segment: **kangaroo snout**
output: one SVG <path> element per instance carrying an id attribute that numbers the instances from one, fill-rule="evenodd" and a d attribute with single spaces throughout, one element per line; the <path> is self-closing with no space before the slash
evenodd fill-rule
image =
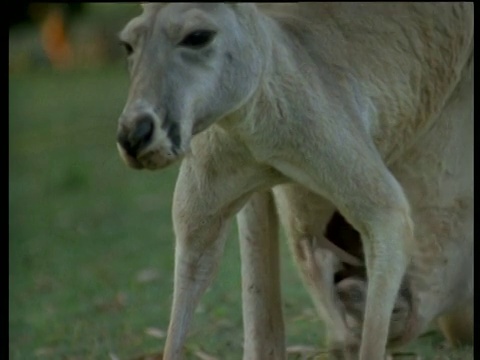
<path id="1" fill-rule="evenodd" d="M 181 157 L 183 153 L 179 151 L 178 147 L 180 142 L 180 137 L 178 127 L 176 123 L 172 123 L 168 129 L 163 126 L 158 125 L 162 123 L 161 118 L 148 107 L 144 110 L 134 109 L 124 113 L 119 120 L 119 125 L 117 135 L 117 147 L 122 158 L 128 166 L 137 169 L 149 169 L 151 170 L 160 169 L 170 164 Z M 165 117 L 163 123 L 167 121 Z"/>
<path id="2" fill-rule="evenodd" d="M 128 155 L 134 158 L 150 143 L 154 130 L 154 121 L 151 115 L 147 114 L 142 114 L 132 121 L 133 125 L 129 127 L 121 126 L 117 134 L 117 142 L 121 145 Z"/>

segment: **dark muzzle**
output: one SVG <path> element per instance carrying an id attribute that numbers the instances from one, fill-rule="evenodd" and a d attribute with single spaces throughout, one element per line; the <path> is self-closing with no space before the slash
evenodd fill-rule
<path id="1" fill-rule="evenodd" d="M 123 148 L 127 153 L 130 157 L 136 158 L 140 151 L 142 150 L 149 144 L 153 134 L 154 128 L 154 124 L 153 120 L 151 116 L 147 114 L 143 114 L 133 121 L 133 126 L 128 128 L 126 127 L 121 127 L 117 135 L 117 141 Z"/>

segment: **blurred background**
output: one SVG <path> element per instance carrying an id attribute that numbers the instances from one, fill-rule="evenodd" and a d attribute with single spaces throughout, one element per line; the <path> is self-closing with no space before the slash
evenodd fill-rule
<path id="1" fill-rule="evenodd" d="M 31 3 L 25 2 L 12 7 L 12 14 L 9 19 L 9 73 L 41 69 L 69 70 L 81 68 L 106 66 L 121 60 L 121 49 L 118 45 L 117 34 L 127 20 L 141 11 L 138 4 L 74 3 Z"/>
<path id="2" fill-rule="evenodd" d="M 9 359 L 160 359 L 168 324 L 172 288 L 174 239 L 170 211 L 178 164 L 159 172 L 135 171 L 126 167 L 118 156 L 115 143 L 117 119 L 122 110 L 128 89 L 127 63 L 116 36 L 128 20 L 141 12 L 141 5 L 121 3 L 20 3 L 9 6 L 9 355 Z M 197 310 L 187 346 L 187 359 L 242 359 L 242 336 L 240 268 L 236 229 L 233 225 L 217 279 L 207 292 Z M 323 328 L 300 281 L 287 249 L 286 242 L 281 242 L 283 300 L 289 359 L 315 358 L 323 345 Z M 447 358 L 434 355 L 445 352 L 441 338 L 433 332 L 411 347 L 426 358 Z M 471 359 L 471 349 L 449 355 L 448 359 Z"/>

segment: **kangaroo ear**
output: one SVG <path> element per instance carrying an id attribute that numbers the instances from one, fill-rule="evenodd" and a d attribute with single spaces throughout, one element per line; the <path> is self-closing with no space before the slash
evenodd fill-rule
<path id="1" fill-rule="evenodd" d="M 244 8 L 257 9 L 256 5 L 253 3 L 233 2 L 235 3 L 228 3 L 231 5 L 235 8 Z"/>
<path id="2" fill-rule="evenodd" d="M 153 5 L 158 4 L 159 3 L 147 2 L 141 2 L 140 4 L 142 8 L 143 11 L 144 9 L 144 11 L 149 7 Z M 165 2 L 164 5 L 166 4 Z"/>
<path id="3" fill-rule="evenodd" d="M 157 9 L 162 8 L 168 4 L 166 3 L 161 3 L 147 2 L 144 2 L 140 3 L 141 8 L 144 13 L 148 12 L 151 9 Z"/>
<path id="4" fill-rule="evenodd" d="M 258 9 L 256 5 L 252 3 L 244 3 L 240 2 L 238 3 L 228 3 L 231 7 L 232 5 L 233 10 L 239 13 L 253 14 L 254 13 L 258 12 Z"/>

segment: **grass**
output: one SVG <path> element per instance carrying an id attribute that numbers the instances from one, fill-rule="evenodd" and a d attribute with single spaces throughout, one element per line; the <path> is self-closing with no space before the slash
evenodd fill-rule
<path id="1" fill-rule="evenodd" d="M 9 359 L 132 359 L 147 353 L 160 352 L 163 347 L 171 300 L 174 240 L 171 223 L 171 201 L 178 165 L 159 172 L 134 171 L 127 168 L 120 160 L 115 147 L 116 121 L 126 98 L 128 83 L 126 72 L 120 67 L 59 73 L 44 71 L 10 75 L 9 83 Z M 187 349 L 187 358 L 197 359 L 200 350 L 221 359 L 241 359 L 242 335 L 239 250 L 233 226 L 217 279 L 204 297 L 196 314 Z M 282 241 L 282 281 L 288 345 L 322 346 L 323 326 L 314 314 L 311 302 L 301 284 L 286 248 Z M 418 341 L 406 350 L 414 350 L 426 359 L 473 359 L 471 348 L 455 351 L 441 350 L 441 337 L 432 335 Z"/>

